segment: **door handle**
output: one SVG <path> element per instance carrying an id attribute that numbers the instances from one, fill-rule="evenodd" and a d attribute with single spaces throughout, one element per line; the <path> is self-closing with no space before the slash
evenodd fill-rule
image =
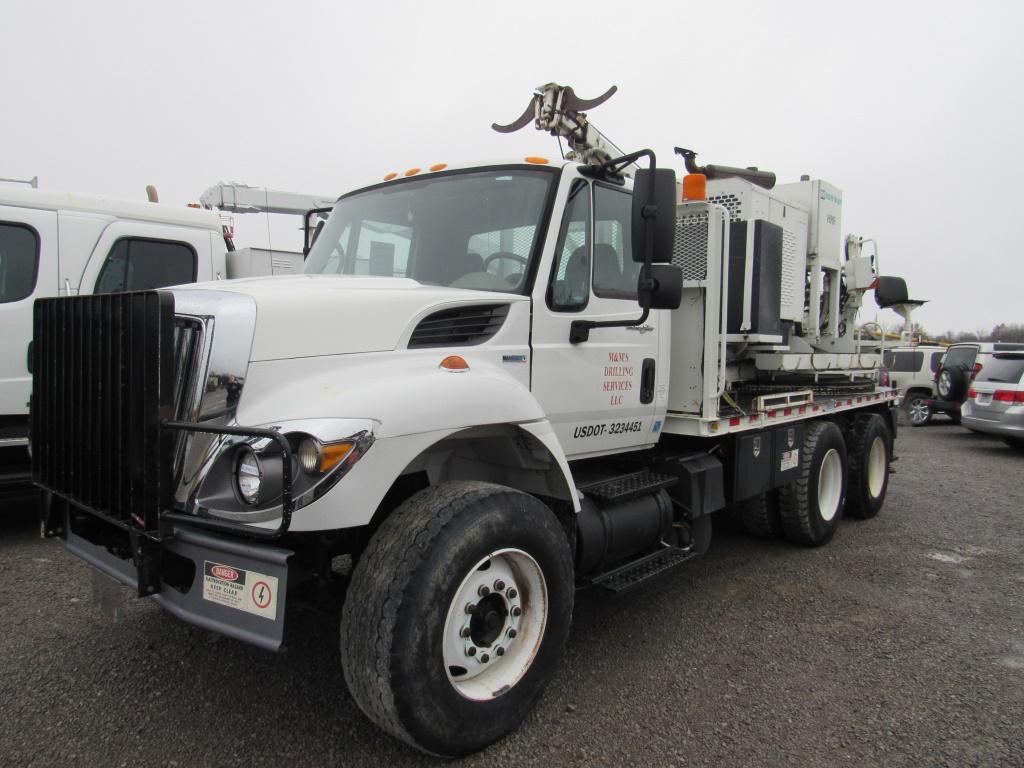
<path id="1" fill-rule="evenodd" d="M 641 404 L 648 404 L 652 402 L 654 397 L 655 383 L 655 360 L 652 358 L 644 358 L 642 366 L 642 371 L 640 389 L 640 400 Z"/>
<path id="2" fill-rule="evenodd" d="M 654 327 L 648 324 L 637 326 L 626 326 L 626 330 L 636 331 L 641 334 L 654 331 Z"/>

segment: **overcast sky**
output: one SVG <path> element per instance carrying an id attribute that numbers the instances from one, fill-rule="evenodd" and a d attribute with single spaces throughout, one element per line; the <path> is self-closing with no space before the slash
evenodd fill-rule
<path id="1" fill-rule="evenodd" d="M 372 3 L 82 2 L 1 2 L 0 7 L 0 176 L 39 176 L 40 187 L 143 199 L 145 184 L 156 184 L 163 201 L 183 205 L 219 179 L 333 196 L 412 166 L 539 153 L 557 157 L 555 140 L 529 129 L 507 137 L 490 131 L 491 122 L 510 122 L 522 112 L 535 86 L 551 81 L 572 85 L 586 98 L 617 84 L 620 92 L 590 115 L 594 123 L 626 151 L 650 146 L 668 163 L 675 145 L 696 149 L 701 162 L 761 166 L 790 182 L 803 173 L 832 182 L 844 192 L 843 231 L 879 238 L 883 273 L 906 276 L 912 297 L 931 300 L 915 317 L 933 332 L 989 328 L 998 322 L 1024 322 L 1019 203 L 1022 172 L 1024 46 L 1020 43 L 1024 5 L 1011 2 L 663 2 L 376 2 Z M 246 244 L 267 244 L 267 217 L 235 218 Z M 294 222 L 275 221 L 269 232 L 276 246 L 298 246 Z"/>

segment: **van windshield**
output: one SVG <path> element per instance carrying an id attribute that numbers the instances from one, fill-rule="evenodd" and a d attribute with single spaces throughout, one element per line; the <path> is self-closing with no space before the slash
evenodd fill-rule
<path id="1" fill-rule="evenodd" d="M 543 224 L 556 174 L 550 169 L 489 169 L 480 171 L 437 174 L 381 186 L 339 199 L 305 262 L 304 273 L 409 277 L 423 284 L 492 291 L 522 293 L 525 289 L 532 261 L 536 258 Z"/>

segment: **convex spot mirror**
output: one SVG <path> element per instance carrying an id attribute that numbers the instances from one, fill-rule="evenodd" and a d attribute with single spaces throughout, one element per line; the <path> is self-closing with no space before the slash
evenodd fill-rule
<path id="1" fill-rule="evenodd" d="M 637 169 L 634 178 L 632 204 L 632 251 L 634 262 L 645 262 L 646 238 L 646 226 L 653 227 L 653 246 L 652 263 L 669 263 L 672 257 L 675 229 L 676 199 L 676 176 L 673 169 Z M 656 208 L 658 214 L 653 218 L 643 218 L 643 210 L 648 206 Z M 654 188 L 652 197 L 650 186 L 652 173 L 654 177 Z"/>
<path id="2" fill-rule="evenodd" d="M 680 306 L 682 293 L 682 269 L 673 265 L 663 264 L 655 264 L 650 267 L 650 277 L 654 286 L 648 291 L 643 291 L 643 277 L 641 273 L 639 293 L 642 306 L 647 306 L 651 309 L 663 309 L 674 310 Z M 644 304 L 645 292 L 648 303 Z"/>

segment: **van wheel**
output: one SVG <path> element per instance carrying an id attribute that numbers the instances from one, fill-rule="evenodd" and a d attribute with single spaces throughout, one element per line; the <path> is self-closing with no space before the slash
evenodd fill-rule
<path id="1" fill-rule="evenodd" d="M 866 414 L 856 418 L 850 431 L 848 442 L 849 474 L 845 513 L 856 518 L 866 519 L 875 517 L 883 506 L 889 478 L 892 440 L 888 426 L 883 418 L 876 414 Z"/>
<path id="2" fill-rule="evenodd" d="M 424 489 L 407 500 L 387 518 L 372 537 L 353 574 L 341 620 L 341 652 L 344 675 L 353 698 L 364 714 L 387 732 L 425 752 L 446 757 L 461 756 L 479 750 L 515 729 L 537 703 L 560 661 L 568 634 L 573 602 L 573 560 L 567 537 L 552 512 L 532 495 L 482 482 L 450 482 Z"/>
<path id="3" fill-rule="evenodd" d="M 847 454 L 842 432 L 834 423 L 827 421 L 815 421 L 808 424 L 805 430 L 797 479 L 779 489 L 779 508 L 781 521 L 786 538 L 793 543 L 808 546 L 820 546 L 829 542 L 837 529 L 842 513 L 846 490 Z"/>
<path id="4" fill-rule="evenodd" d="M 777 499 L 774 493 L 769 492 L 760 494 L 736 504 L 735 509 L 743 528 L 749 535 L 761 538 L 777 539 L 781 537 L 783 531 L 779 512 Z"/>
<path id="5" fill-rule="evenodd" d="M 912 426 L 923 426 L 929 423 L 932 417 L 932 411 L 930 407 L 927 403 L 927 398 L 921 394 L 914 394 L 909 397 L 906 406 L 907 414 Z"/>

